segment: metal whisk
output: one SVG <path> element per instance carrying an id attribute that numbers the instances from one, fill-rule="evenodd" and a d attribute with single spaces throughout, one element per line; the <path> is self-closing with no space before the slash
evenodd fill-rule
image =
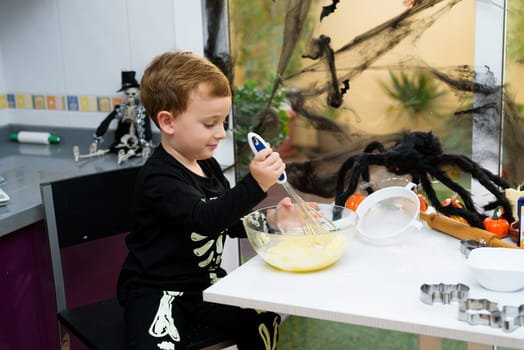
<path id="1" fill-rule="evenodd" d="M 304 234 L 307 235 L 324 234 L 337 229 L 336 228 L 335 224 L 330 220 L 322 215 L 309 204 L 303 200 L 287 181 L 287 177 L 286 172 L 282 173 L 277 182 L 282 185 L 289 195 L 289 196 L 297 209 L 297 212 L 300 217 L 301 227 Z M 263 138 L 254 132 L 250 132 L 248 135 L 248 143 L 253 152 L 256 153 L 268 147 Z"/>

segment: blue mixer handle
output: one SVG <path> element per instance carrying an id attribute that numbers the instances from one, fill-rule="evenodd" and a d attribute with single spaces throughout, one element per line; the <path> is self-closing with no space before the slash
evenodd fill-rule
<path id="1" fill-rule="evenodd" d="M 267 144 L 261 136 L 253 132 L 249 132 L 247 136 L 248 142 L 249 145 L 253 153 L 257 153 L 266 148 L 267 148 Z M 280 176 L 277 181 L 277 183 L 281 184 L 286 182 L 287 181 L 287 177 L 285 172 L 283 172 Z"/>

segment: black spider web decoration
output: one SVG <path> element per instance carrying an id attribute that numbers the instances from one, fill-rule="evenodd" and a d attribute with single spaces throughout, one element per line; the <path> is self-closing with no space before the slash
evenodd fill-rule
<path id="1" fill-rule="evenodd" d="M 367 70 L 386 70 L 426 71 L 446 86 L 454 94 L 459 97 L 460 104 L 452 117 L 458 121 L 484 123 L 488 126 L 493 126 L 494 118 L 500 118 L 504 104 L 506 126 L 514 133 L 514 137 L 504 139 L 507 155 L 517 154 L 524 149 L 524 140 L 519 122 L 518 110 L 501 85 L 476 83 L 476 73 L 468 64 L 449 67 L 430 67 L 418 57 L 410 57 L 403 55 L 400 59 L 394 55 L 400 44 L 414 45 L 421 36 L 425 32 L 463 0 L 420 0 L 415 2 L 415 6 L 355 37 L 345 44 L 338 48 L 331 47 L 329 37 L 325 35 L 313 38 L 308 52 L 299 53 L 304 59 L 312 61 L 299 71 L 279 76 L 275 83 L 275 89 L 279 86 L 283 86 L 290 91 L 289 100 L 298 117 L 306 119 L 316 130 L 329 132 L 340 145 L 335 153 L 310 154 L 311 160 L 289 163 L 287 169 L 290 182 L 301 191 L 325 197 L 333 197 L 335 190 L 335 173 L 342 161 L 352 155 L 362 152 L 363 148 L 371 141 L 378 141 L 390 146 L 400 139 L 401 133 L 375 134 L 364 131 L 353 125 L 349 128 L 343 128 L 323 113 L 328 105 L 355 115 L 357 121 L 362 121 L 363 116 L 351 108 L 351 81 Z M 522 178 L 524 170 L 518 168 L 518 162 L 510 162 L 506 172 L 512 175 L 507 179 L 513 184 Z M 297 30 L 293 31 L 289 30 L 284 34 L 284 46 L 293 48 L 297 38 Z M 480 105 L 473 106 L 473 94 L 485 96 Z M 301 16 L 306 11 L 302 8 L 289 5 L 288 11 L 301 11 Z M 285 15 L 297 21 L 298 12 Z M 285 72 L 285 65 L 279 64 L 279 74 Z M 298 81 L 309 81 L 308 86 L 300 86 Z M 285 54 L 289 56 L 289 49 Z M 293 32 L 292 36 L 286 33 Z"/>

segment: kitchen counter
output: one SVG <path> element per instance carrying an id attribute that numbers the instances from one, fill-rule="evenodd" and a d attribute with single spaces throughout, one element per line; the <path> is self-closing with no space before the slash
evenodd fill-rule
<path id="1" fill-rule="evenodd" d="M 71 129 L 51 128 L 47 129 L 31 127 L 11 125 L 0 128 L 0 177 L 0 186 L 10 197 L 8 204 L 0 207 L 0 237 L 42 220 L 43 212 L 39 184 L 64 178 L 111 170 L 121 167 L 141 166 L 144 160 L 140 157 L 132 158 L 120 165 L 117 165 L 117 154 L 112 154 L 74 161 L 73 146 L 78 145 L 82 154 L 87 153 L 91 142 L 94 129 Z M 14 133 L 21 130 L 34 131 L 45 131 L 61 137 L 61 143 L 51 145 L 25 144 L 9 141 L 9 134 Z M 107 140 L 100 148 L 109 146 L 112 136 L 111 129 L 106 135 Z M 158 135 L 155 135 L 154 143 L 158 144 Z"/>

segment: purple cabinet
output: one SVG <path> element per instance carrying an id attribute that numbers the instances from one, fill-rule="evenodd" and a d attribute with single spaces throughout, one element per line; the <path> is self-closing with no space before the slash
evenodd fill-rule
<path id="1" fill-rule="evenodd" d="M 9 234 L 0 238 L 0 350 L 30 349 L 59 349 L 58 328 L 56 321 L 56 308 L 49 248 L 43 222 L 39 222 L 18 231 Z"/>
<path id="2" fill-rule="evenodd" d="M 49 247 L 44 223 L 40 222 L 0 237 L 0 350 L 46 350 L 59 349 L 59 334 L 56 316 L 56 306 Z M 64 268 L 66 282 L 74 286 L 65 291 L 70 305 L 77 306 L 92 302 L 111 298 L 115 296 L 116 282 L 119 270 L 127 251 L 124 242 L 124 234 L 90 243 L 89 252 L 76 249 L 64 252 L 63 263 L 74 258 L 75 262 Z M 98 263 L 102 254 L 112 256 L 114 263 L 109 266 Z M 78 350 L 83 348 L 71 336 L 71 349 Z M 79 275 L 83 277 L 83 283 L 76 283 Z M 97 254 L 93 255 L 94 250 Z"/>

